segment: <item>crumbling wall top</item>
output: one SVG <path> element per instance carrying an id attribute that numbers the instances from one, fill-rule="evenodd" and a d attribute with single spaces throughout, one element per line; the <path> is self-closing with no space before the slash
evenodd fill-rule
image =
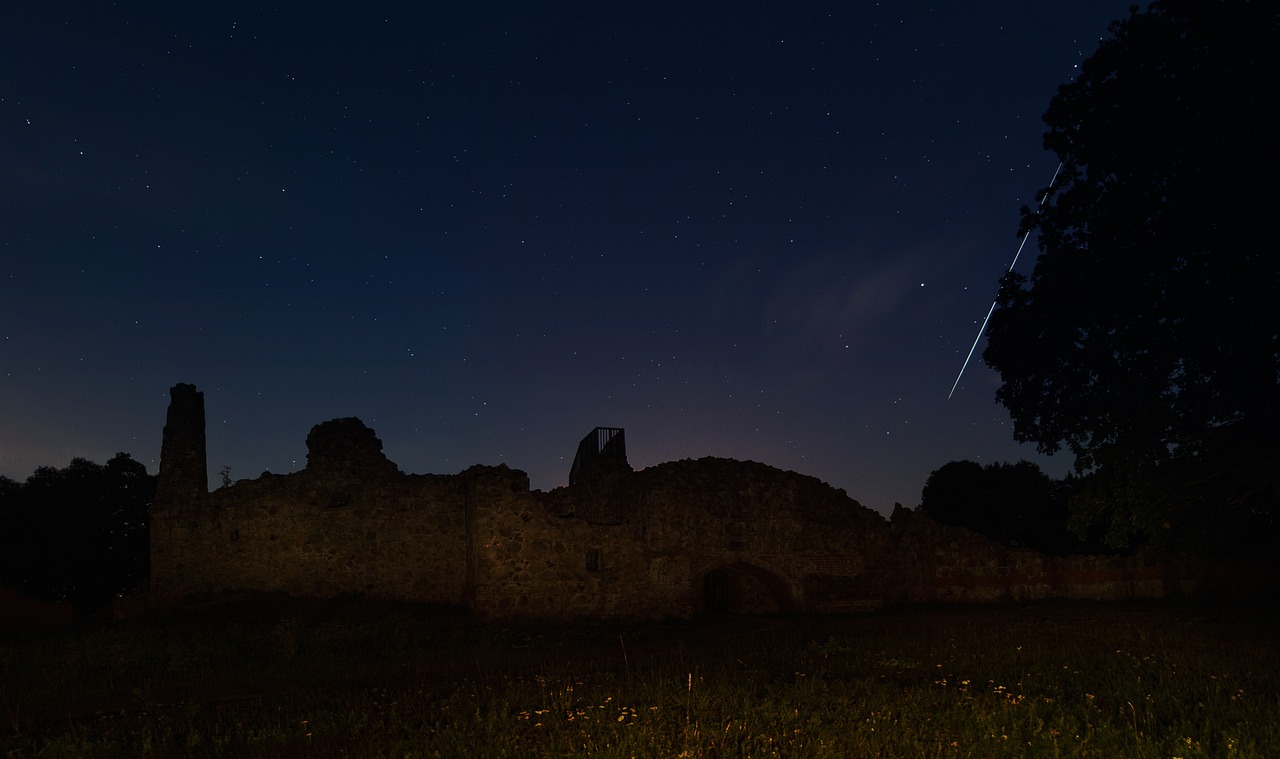
<path id="1" fill-rule="evenodd" d="M 314 426 L 307 435 L 306 444 L 308 449 L 306 470 L 309 474 L 326 479 L 368 479 L 400 474 L 399 468 L 384 455 L 382 442 L 371 429 L 355 416 L 331 420 Z"/>

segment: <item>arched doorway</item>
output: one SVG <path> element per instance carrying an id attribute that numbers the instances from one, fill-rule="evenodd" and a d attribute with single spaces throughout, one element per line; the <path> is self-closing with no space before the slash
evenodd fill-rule
<path id="1" fill-rule="evenodd" d="M 698 610 L 705 613 L 724 614 L 759 615 L 795 611 L 795 604 L 785 581 L 773 573 L 760 567 L 744 562 L 734 562 L 714 568 L 702 575 Z"/>

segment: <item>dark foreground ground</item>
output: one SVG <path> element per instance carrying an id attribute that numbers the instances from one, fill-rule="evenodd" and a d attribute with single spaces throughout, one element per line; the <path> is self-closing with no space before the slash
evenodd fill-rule
<path id="1" fill-rule="evenodd" d="M 324 602 L 260 599 L 188 609 L 121 622 L 94 621 L 53 633 L 10 634 L 0 639 L 0 746 L 7 756 L 1023 756 L 1280 756 L 1280 608 L 1273 604 L 1053 604 L 1024 606 L 894 609 L 850 617 L 720 617 L 657 623 L 604 622 L 530 626 L 479 625 L 458 610 L 342 599 Z"/>

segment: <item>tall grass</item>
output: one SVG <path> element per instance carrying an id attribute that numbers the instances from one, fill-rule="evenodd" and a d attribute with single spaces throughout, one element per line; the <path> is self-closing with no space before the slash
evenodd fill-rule
<path id="1" fill-rule="evenodd" d="M 43 638 L 13 638 L 0 645 L 1 744 L 8 757 L 116 756 L 407 757 L 739 757 L 987 757 L 991 756 L 1280 757 L 1280 653 L 1271 606 L 1085 605 L 889 611 L 851 618 L 710 619 L 695 623 L 596 624 L 509 628 L 475 625 L 455 611 L 345 600 L 324 604 L 280 600 L 211 608 L 113 624 L 101 623 Z"/>

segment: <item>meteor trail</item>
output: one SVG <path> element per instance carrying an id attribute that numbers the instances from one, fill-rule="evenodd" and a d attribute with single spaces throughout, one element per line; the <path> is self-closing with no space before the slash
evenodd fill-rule
<path id="1" fill-rule="evenodd" d="M 948 400 L 952 397 L 977 346 L 985 332 L 986 327 L 996 305 L 996 301 L 994 300 L 967 355 L 948 395 Z M 1028 230 L 1017 249 L 1007 272 L 1012 272 L 1032 230 Z M 1037 205 L 1043 205 L 1061 169 L 1063 164 L 1060 162 L 1052 177 L 1048 187 Z"/>

